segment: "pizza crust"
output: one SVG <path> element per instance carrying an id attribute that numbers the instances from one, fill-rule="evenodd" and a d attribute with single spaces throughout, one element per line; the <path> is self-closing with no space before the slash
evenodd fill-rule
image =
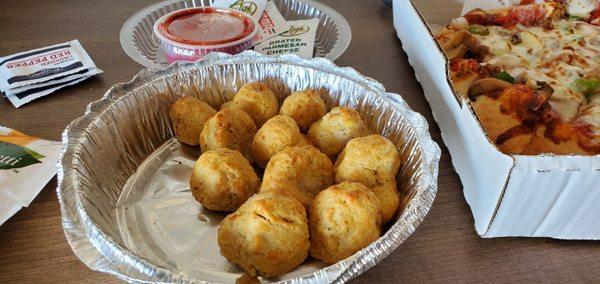
<path id="1" fill-rule="evenodd" d="M 489 97 L 485 95 L 481 95 L 473 102 L 471 104 L 480 122 L 491 141 L 495 142 L 505 132 L 510 129 L 521 125 L 521 121 L 517 118 L 515 114 L 506 114 L 501 112 L 500 107 L 500 101 Z M 526 146 L 530 143 L 533 135 L 529 134 L 525 134 L 511 138 L 501 144 L 497 145 L 500 150 L 501 151 L 508 154 L 521 154 Z"/>

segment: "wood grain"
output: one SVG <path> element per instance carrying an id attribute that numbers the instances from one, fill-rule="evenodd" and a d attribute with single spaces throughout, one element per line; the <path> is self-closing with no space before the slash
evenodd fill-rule
<path id="1" fill-rule="evenodd" d="M 376 266 L 353 281 L 360 283 L 405 282 L 596 282 L 600 280 L 600 245 L 595 242 L 516 238 L 482 239 L 475 234 L 471 213 L 462 195 L 460 181 L 452 167 L 447 150 L 442 145 L 438 195 L 429 215 L 413 235 L 393 253 Z M 150 4 L 150 1 L 87 0 L 69 1 L 2 0 L 0 4 L 0 56 L 75 39 L 79 39 L 96 63 L 105 73 L 16 109 L 5 99 L 0 99 L 0 124 L 43 138 L 59 140 L 62 131 L 69 122 L 82 115 L 87 104 L 100 98 L 111 85 L 128 80 L 143 67 L 127 57 L 120 47 L 117 36 L 124 21 L 136 11 Z M 82 264 L 72 252 L 62 232 L 59 205 L 55 193 L 56 181 L 54 178 L 29 207 L 24 209 L 0 227 L 0 283 L 24 282 L 29 283 L 78 283 L 119 282 L 115 277 L 93 271 Z M 401 94 L 413 109 L 423 114 L 429 120 L 432 135 L 439 144 L 443 144 L 427 103 L 393 29 L 391 10 L 380 1 L 349 0 L 345 1 L 328 0 L 324 2 L 339 11 L 350 23 L 354 35 L 349 48 L 336 62 L 339 66 L 351 66 L 360 72 L 383 83 L 389 91 Z"/>

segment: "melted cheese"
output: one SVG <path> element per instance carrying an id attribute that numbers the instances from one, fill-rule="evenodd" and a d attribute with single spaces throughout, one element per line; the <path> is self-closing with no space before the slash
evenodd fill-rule
<path id="1" fill-rule="evenodd" d="M 503 28 L 493 26 L 495 27 L 489 27 L 489 29 L 495 30 L 487 36 L 480 36 L 479 39 L 481 42 L 481 44 L 488 47 L 490 52 L 494 56 L 499 56 L 510 52 L 511 50 L 510 46 L 507 41 L 507 35 L 502 35 Z"/>
<path id="2" fill-rule="evenodd" d="M 600 90 L 596 92 L 596 94 L 591 96 L 589 100 L 589 103 L 587 104 L 595 104 L 600 105 Z"/>
<path id="3" fill-rule="evenodd" d="M 587 102 L 585 96 L 570 89 L 570 84 L 574 81 L 583 77 L 598 66 L 600 62 L 600 27 L 579 21 L 558 20 L 554 23 L 555 29 L 548 29 L 541 27 L 526 27 L 519 25 L 511 29 L 498 26 L 488 26 L 489 35 L 474 35 L 482 46 L 487 46 L 490 53 L 484 59 L 482 64 L 489 63 L 498 66 L 509 73 L 519 81 L 524 82 L 531 80 L 546 82 L 555 90 L 549 101 L 553 109 L 567 122 L 573 121 L 579 116 L 583 116 L 583 113 L 579 113 Z M 586 116 L 600 115 L 595 109 L 590 113 L 586 112 Z M 591 118 L 585 118 L 587 122 Z"/>
<path id="4" fill-rule="evenodd" d="M 571 90 L 571 89 L 560 86 L 561 87 L 554 87 L 554 92 L 552 96 L 549 100 L 549 102 L 553 110 L 557 111 L 563 121 L 572 121 L 578 116 L 580 107 L 585 102 L 585 97 L 578 93 Z"/>
<path id="5" fill-rule="evenodd" d="M 493 58 L 486 62 L 484 63 L 489 63 L 500 67 L 505 70 L 510 71 L 511 71 L 516 68 L 517 68 L 529 65 L 528 64 L 527 60 L 518 55 L 511 53 L 507 53 L 500 56 L 497 56 Z"/>
<path id="6" fill-rule="evenodd" d="M 598 4 L 598 0 L 566 0 L 566 10 L 569 15 L 584 18 L 588 18 L 591 12 L 597 8 Z"/>
<path id="7" fill-rule="evenodd" d="M 588 105 L 581 109 L 581 115 L 577 119 L 578 122 L 581 122 L 589 126 L 592 132 L 592 135 L 596 137 L 600 137 L 600 105 Z"/>
<path id="8" fill-rule="evenodd" d="M 528 79 L 531 79 L 535 81 L 547 82 L 554 90 L 552 97 L 548 100 L 553 110 L 557 111 L 563 121 L 573 121 L 578 115 L 580 106 L 584 103 L 585 99 L 583 95 L 573 91 L 567 87 L 564 87 L 560 82 L 544 73 L 545 72 L 539 70 L 523 69 L 516 69 L 518 75 L 516 78 L 524 81 Z"/>

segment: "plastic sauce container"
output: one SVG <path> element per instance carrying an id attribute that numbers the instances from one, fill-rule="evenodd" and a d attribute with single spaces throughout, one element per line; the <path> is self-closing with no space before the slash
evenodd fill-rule
<path id="1" fill-rule="evenodd" d="M 166 54 L 167 61 L 171 63 L 178 60 L 195 61 L 212 51 L 216 51 L 234 54 L 252 48 L 258 35 L 258 26 L 254 19 L 245 13 L 230 9 L 210 7 L 197 7 L 174 11 L 161 17 L 154 25 L 154 33 L 158 38 L 162 48 Z"/>

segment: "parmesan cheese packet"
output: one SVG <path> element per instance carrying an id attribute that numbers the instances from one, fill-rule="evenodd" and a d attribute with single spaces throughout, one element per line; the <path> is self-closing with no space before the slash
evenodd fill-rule
<path id="1" fill-rule="evenodd" d="M 227 8 L 237 10 L 249 14 L 252 18 L 258 22 L 262 15 L 265 8 L 267 4 L 268 0 L 215 0 L 212 2 L 212 6 L 222 8 Z"/>
<path id="2" fill-rule="evenodd" d="M 19 53 L 3 57 L 0 57 L 0 91 L 4 92 L 7 97 L 16 108 L 35 99 L 46 95 L 58 89 L 78 82 L 97 74 L 102 73 L 102 70 L 98 69 L 90 57 L 77 40 L 76 40 Z"/>
<path id="3" fill-rule="evenodd" d="M 278 35 L 267 40 L 265 40 L 255 46 L 254 50 L 265 55 L 275 55 L 287 53 L 296 54 L 303 58 L 308 59 L 313 58 L 314 45 L 316 37 L 316 31 L 318 27 L 319 19 L 313 17 L 313 19 L 290 21 L 287 22 L 286 29 Z"/>
<path id="4" fill-rule="evenodd" d="M 49 181 L 57 172 L 57 164 L 62 146 L 61 142 L 50 141 L 29 136 L 18 131 L 8 128 L 0 126 L 0 225 L 22 208 L 28 206 Z"/>
<path id="5" fill-rule="evenodd" d="M 277 8 L 273 1 L 268 1 L 267 5 L 258 22 L 260 27 L 258 38 L 255 43 L 256 44 L 275 36 L 281 33 L 286 29 L 287 25 L 286 21 Z"/>

